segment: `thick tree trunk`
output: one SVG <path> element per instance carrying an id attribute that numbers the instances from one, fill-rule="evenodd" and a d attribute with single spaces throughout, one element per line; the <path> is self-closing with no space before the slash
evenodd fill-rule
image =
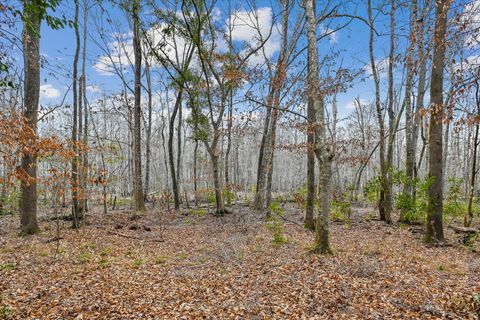
<path id="1" fill-rule="evenodd" d="M 444 242 L 443 221 L 443 180 L 442 157 L 443 149 L 442 132 L 444 108 L 443 103 L 443 85 L 445 57 L 448 2 L 447 0 L 436 0 L 436 7 L 434 37 L 434 47 L 430 88 L 430 100 L 431 106 L 429 132 L 429 170 L 428 177 L 433 180 L 428 189 L 428 202 L 425 239 L 426 242 Z"/>
<path id="2" fill-rule="evenodd" d="M 267 107 L 263 133 L 261 142 L 260 146 L 257 171 L 257 176 L 256 191 L 253 204 L 257 210 L 263 210 L 265 207 L 265 192 L 266 178 L 265 174 L 267 161 L 265 155 L 268 143 L 268 139 L 269 129 L 271 118 L 272 108 Z M 266 102 L 270 105 L 272 98 L 272 92 L 270 92 Z"/>
<path id="3" fill-rule="evenodd" d="M 36 135 L 37 130 L 38 108 L 40 84 L 40 53 L 39 49 L 40 43 L 40 31 L 41 19 L 40 15 L 28 8 L 28 6 L 39 6 L 40 0 L 24 0 L 24 14 L 26 19 L 24 26 L 22 37 L 24 64 L 24 106 L 23 111 L 27 124 L 33 131 Z M 28 152 L 23 152 L 21 160 L 21 169 L 32 178 L 31 181 L 21 181 L 20 190 L 20 202 L 21 230 L 22 234 L 36 234 L 39 230 L 37 219 L 37 184 L 36 180 L 37 174 L 37 162 L 36 155 Z"/>
<path id="4" fill-rule="evenodd" d="M 132 5 L 132 9 L 134 30 L 133 45 L 135 61 L 135 77 L 134 100 L 134 121 L 133 144 L 134 169 L 133 176 L 134 213 L 138 212 L 142 212 L 146 210 L 144 200 L 142 184 L 141 137 L 141 91 L 142 87 L 141 82 L 142 54 L 140 35 L 139 16 L 139 0 L 135 0 Z"/>

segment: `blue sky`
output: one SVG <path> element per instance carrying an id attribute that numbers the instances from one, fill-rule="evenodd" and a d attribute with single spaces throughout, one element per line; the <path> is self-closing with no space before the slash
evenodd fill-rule
<path id="1" fill-rule="evenodd" d="M 63 97 L 71 81 L 71 76 L 66 74 L 71 72 L 75 45 L 74 29 L 68 28 L 54 31 L 44 24 L 42 28 L 41 53 L 49 61 L 48 66 L 42 70 L 42 92 L 41 103 L 45 105 L 58 103 Z M 108 75 L 98 70 L 99 58 L 103 53 L 93 39 L 99 39 L 97 26 L 102 24 L 108 27 L 107 18 L 111 19 L 118 28 L 112 29 L 106 28 L 106 35 L 110 36 L 114 31 L 124 33 L 130 32 L 129 24 L 122 10 L 112 6 L 106 1 L 104 5 L 107 11 L 103 12 L 97 7 L 93 7 L 89 12 L 89 34 L 87 46 L 87 81 L 90 99 L 117 92 L 120 88 L 120 82 L 115 75 Z M 369 63 L 368 42 L 368 27 L 365 23 L 358 20 L 354 20 L 346 27 L 319 43 L 319 53 L 320 57 L 338 52 L 337 60 L 342 66 L 358 70 L 368 68 Z M 355 81 L 346 93 L 338 95 L 338 106 L 341 113 L 346 114 L 351 107 L 354 99 L 358 97 L 363 101 L 370 101 L 374 94 L 373 84 L 366 72 Z M 388 53 L 389 16 L 376 12 L 375 27 L 380 36 L 375 39 L 375 56 L 380 65 L 386 65 L 381 63 Z M 408 11 L 404 8 L 397 11 L 397 54 L 404 54 L 406 41 L 405 36 L 408 32 Z M 342 12 L 368 18 L 364 1 L 360 1 L 356 4 L 338 0 L 336 4 L 340 4 Z M 256 6 L 259 11 L 266 10 L 274 15 L 279 13 L 279 9 L 274 1 L 255 1 Z M 228 14 L 228 1 L 218 1 L 216 13 L 220 20 L 226 21 Z M 73 19 L 73 1 L 63 1 L 57 14 L 64 14 Z M 272 49 L 271 58 L 275 60 L 278 53 L 278 45 L 272 42 L 279 41 L 278 37 L 272 37 L 268 44 Z M 343 24 L 347 19 L 336 19 L 330 27 L 325 24 L 319 25 L 319 33 L 338 24 Z M 248 41 L 248 35 L 240 27 L 237 31 L 237 41 Z M 239 3 L 232 2 L 232 7 L 247 12 L 252 9 Z M 396 82 L 401 82 L 402 72 L 401 59 L 396 74 Z M 149 11 L 145 9 L 142 16 L 149 19 Z M 306 60 L 306 52 L 297 59 Z M 21 63 L 21 56 L 19 51 L 13 54 L 18 57 Z M 386 77 L 382 77 L 382 87 L 385 87 Z M 83 13 L 81 8 L 80 13 L 80 22 L 82 23 Z M 386 6 L 384 10 L 388 15 L 390 7 Z M 66 101 L 70 99 L 71 93 L 68 93 Z M 318 7 L 323 2 L 318 1 Z M 16 29 L 17 34 L 20 28 Z M 296 17 L 295 13 L 291 16 Z"/>

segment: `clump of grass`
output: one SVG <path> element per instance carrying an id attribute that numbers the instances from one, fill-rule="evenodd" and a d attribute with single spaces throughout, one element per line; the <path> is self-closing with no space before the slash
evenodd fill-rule
<path id="1" fill-rule="evenodd" d="M 106 257 L 102 257 L 98 262 L 98 264 L 101 268 L 105 268 L 109 266 L 110 265 L 110 261 Z"/>
<path id="2" fill-rule="evenodd" d="M 165 264 L 169 261 L 170 257 L 168 256 L 157 256 L 154 261 L 155 264 L 158 265 Z"/>
<path id="3" fill-rule="evenodd" d="M 105 257 L 109 256 L 111 253 L 112 249 L 109 247 L 105 247 L 107 248 L 103 248 L 100 252 L 100 256 Z"/>
<path id="4" fill-rule="evenodd" d="M 144 260 L 142 258 L 138 258 L 133 261 L 132 266 L 134 269 L 138 269 L 144 264 Z"/>
<path id="5" fill-rule="evenodd" d="M 86 242 L 87 243 L 83 243 L 81 246 L 82 249 L 95 249 L 96 247 L 96 245 L 95 244 L 90 242 Z"/>
<path id="6" fill-rule="evenodd" d="M 85 264 L 91 261 L 92 257 L 93 256 L 89 253 L 81 253 L 77 258 L 78 263 L 83 264 Z"/>
<path id="7" fill-rule="evenodd" d="M 197 217 L 202 217 L 207 215 L 209 213 L 204 209 L 190 209 L 189 212 L 189 214 L 193 215 Z"/>
<path id="8" fill-rule="evenodd" d="M 4 264 L 0 264 L 0 271 L 10 271 L 14 269 L 15 269 L 16 265 L 15 263 L 2 263 Z"/>

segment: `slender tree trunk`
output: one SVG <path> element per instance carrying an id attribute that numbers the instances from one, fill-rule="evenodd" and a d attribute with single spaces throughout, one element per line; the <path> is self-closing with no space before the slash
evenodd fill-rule
<path id="1" fill-rule="evenodd" d="M 145 71 L 147 81 L 148 107 L 148 114 L 146 134 L 146 147 L 145 182 L 145 199 L 147 199 L 150 192 L 150 181 L 151 159 L 151 153 L 152 119 L 152 110 L 153 106 L 152 93 L 152 86 L 150 69 L 150 65 L 146 56 L 145 61 Z"/>
<path id="2" fill-rule="evenodd" d="M 395 10 L 396 12 L 395 0 L 391 0 L 390 23 L 390 43 L 388 69 L 388 108 L 387 106 L 389 125 L 389 133 L 387 149 L 386 169 L 384 195 L 384 206 L 385 222 L 391 224 L 393 219 L 391 217 L 393 202 L 392 196 L 393 192 L 392 190 L 393 186 L 392 182 L 393 160 L 393 153 L 396 131 L 394 109 L 394 99 L 395 99 L 393 89 L 394 84 L 393 81 L 393 73 L 395 54 Z M 402 117 L 399 111 L 398 117 Z"/>
<path id="3" fill-rule="evenodd" d="M 385 208 L 385 193 L 388 188 L 387 177 L 387 168 L 385 156 L 385 133 L 380 96 L 380 81 L 376 67 L 376 65 L 373 48 L 374 33 L 373 24 L 373 17 L 372 13 L 371 0 L 367 0 L 367 8 L 370 27 L 369 48 L 370 62 L 375 85 L 375 103 L 377 120 L 379 127 L 379 151 L 381 178 L 381 184 L 379 202 L 378 201 L 380 219 L 386 221 L 386 214 L 387 208 Z"/>
<path id="4" fill-rule="evenodd" d="M 420 30 L 418 34 L 418 49 L 417 51 L 419 63 L 419 71 L 417 93 L 416 101 L 415 106 L 414 120 L 412 136 L 413 155 L 414 167 L 414 174 L 413 178 L 415 179 L 418 177 L 419 165 L 416 164 L 416 157 L 417 143 L 419 134 L 419 130 L 421 126 L 422 120 L 420 112 L 424 105 L 425 87 L 426 82 L 427 62 L 427 58 L 428 54 L 425 53 L 424 44 L 424 39 L 425 27 L 423 24 L 424 19 L 426 10 L 424 8 L 420 17 L 422 22 Z M 416 185 L 414 185 L 412 189 L 412 202 L 415 203 L 416 199 Z M 424 151 L 422 147 L 422 154 Z"/>
<path id="5" fill-rule="evenodd" d="M 216 153 L 216 149 L 214 146 L 209 152 L 211 159 L 213 171 L 214 187 L 215 191 L 216 203 L 216 214 L 222 216 L 226 213 L 223 199 L 222 190 L 223 190 L 221 181 L 220 177 L 219 166 L 218 156 Z"/>
<path id="6" fill-rule="evenodd" d="M 414 61 L 414 51 L 416 40 L 415 41 L 418 28 L 416 27 L 417 13 L 418 7 L 417 0 L 413 0 L 411 5 L 410 20 L 410 42 L 405 63 L 407 67 L 405 95 L 405 109 L 406 111 L 405 116 L 406 138 L 406 157 L 405 172 L 406 180 L 403 187 L 403 198 L 409 206 L 402 207 L 399 221 L 406 222 L 406 214 L 410 209 L 412 202 L 413 179 L 415 162 L 414 153 L 415 153 L 413 141 L 413 113 L 411 100 L 413 83 Z"/>
<path id="7" fill-rule="evenodd" d="M 329 218 L 331 194 L 331 178 L 332 174 L 331 170 L 332 154 L 327 144 L 325 115 L 323 94 L 320 92 L 319 79 L 318 48 L 317 47 L 316 20 L 314 6 L 314 0 L 305 0 L 304 5 L 307 22 L 308 54 L 308 62 L 310 66 L 308 73 L 308 91 L 313 101 L 313 108 L 315 112 L 315 136 L 314 151 L 319 164 L 319 210 L 317 214 L 315 245 L 314 252 L 325 254 L 331 253 L 329 241 Z"/>
<path id="8" fill-rule="evenodd" d="M 22 37 L 24 64 L 24 104 L 23 113 L 27 123 L 36 135 L 37 130 L 38 110 L 40 83 L 40 53 L 39 49 L 40 43 L 40 31 L 41 19 L 40 15 L 28 8 L 28 6 L 39 6 L 40 0 L 24 0 L 24 11 L 25 19 Z M 20 204 L 21 230 L 22 234 L 36 234 L 39 230 L 37 219 L 37 184 L 36 180 L 37 174 L 37 161 L 35 153 L 23 152 L 21 159 L 21 169 L 31 177 L 33 181 L 21 181 L 20 190 Z"/>
<path id="9" fill-rule="evenodd" d="M 180 104 L 178 111 L 178 116 L 177 137 L 177 157 L 176 161 L 177 165 L 176 167 L 177 181 L 177 185 L 179 196 L 179 202 L 182 203 L 181 192 L 181 183 L 180 185 L 181 177 L 181 160 L 182 142 L 181 131 L 183 118 L 182 120 L 182 105 Z"/>
<path id="10" fill-rule="evenodd" d="M 73 114 L 72 137 L 73 152 L 74 154 L 72 161 L 72 171 L 71 175 L 72 183 L 72 197 L 73 205 L 72 210 L 73 216 L 72 223 L 72 228 L 78 228 L 80 223 L 79 186 L 79 171 L 78 132 L 78 89 L 77 85 L 78 81 L 78 64 L 80 49 L 80 37 L 78 27 L 79 5 L 79 0 L 75 0 L 75 12 L 74 25 L 76 41 L 76 47 L 73 65 L 73 83 L 72 87 L 73 93 Z"/>
<path id="11" fill-rule="evenodd" d="M 475 193 L 475 188 L 476 176 L 478 171 L 477 166 L 477 157 L 479 141 L 479 130 L 480 124 L 478 118 L 480 115 L 480 102 L 479 83 L 477 79 L 475 88 L 476 92 L 475 96 L 476 98 L 477 110 L 475 125 L 474 141 L 472 153 L 472 161 L 470 177 L 469 193 L 468 198 L 468 203 L 467 212 L 464 218 L 464 226 L 469 228 L 473 220 L 473 201 Z"/>
<path id="12" fill-rule="evenodd" d="M 428 201 L 425 242 L 444 242 L 443 223 L 443 198 L 442 141 L 442 132 L 444 108 L 443 103 L 443 85 L 445 57 L 448 2 L 447 0 L 436 0 L 436 7 L 434 37 L 434 47 L 430 88 L 430 99 L 431 107 L 429 131 L 429 178 L 433 180 L 428 189 Z"/>
<path id="13" fill-rule="evenodd" d="M 229 100 L 227 126 L 227 148 L 225 154 L 225 184 L 228 189 L 230 184 L 229 169 L 229 162 L 231 149 L 232 139 L 231 139 L 233 123 L 233 92 L 231 89 L 229 96 Z"/>
<path id="14" fill-rule="evenodd" d="M 82 185 L 82 189 L 84 194 L 83 199 L 83 210 L 84 212 L 88 211 L 88 176 L 89 172 L 88 167 L 89 163 L 88 146 L 88 115 L 89 117 L 86 84 L 86 59 L 87 37 L 88 10 L 88 5 L 87 0 L 84 0 L 83 5 L 84 9 L 83 29 L 83 41 L 82 64 L 82 73 L 81 80 L 83 84 L 81 93 L 79 94 L 83 95 L 84 114 L 83 139 L 83 144 L 85 149 L 83 153 L 83 162 Z M 81 117 L 79 121 L 82 121 Z"/>
<path id="15" fill-rule="evenodd" d="M 132 7 L 134 30 L 133 45 L 135 61 L 135 77 L 134 100 L 134 123 L 133 144 L 134 148 L 133 152 L 134 160 L 133 188 L 134 196 L 134 213 L 138 212 L 142 212 L 146 210 L 144 200 L 142 184 L 141 138 L 141 91 L 142 87 L 141 82 L 142 54 L 140 35 L 139 16 L 140 5 L 139 0 L 134 0 Z"/>
<path id="16" fill-rule="evenodd" d="M 180 207 L 180 200 L 179 189 L 175 167 L 174 154 L 173 145 L 174 129 L 175 119 L 178 112 L 179 108 L 181 108 L 181 104 L 183 92 L 183 86 L 178 89 L 177 96 L 173 111 L 169 123 L 168 149 L 170 171 L 172 183 L 172 189 L 174 198 L 174 202 L 175 210 L 178 210 Z"/>
<path id="17" fill-rule="evenodd" d="M 198 208 L 198 175 L 197 171 L 198 161 L 198 139 L 195 139 L 194 156 L 193 166 L 194 182 L 194 188 L 195 204 Z"/>

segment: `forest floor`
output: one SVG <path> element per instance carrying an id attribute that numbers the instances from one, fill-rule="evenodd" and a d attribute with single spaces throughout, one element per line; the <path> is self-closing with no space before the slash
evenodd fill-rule
<path id="1" fill-rule="evenodd" d="M 291 221 L 301 224 L 302 212 L 288 203 L 285 217 L 291 222 L 268 224 L 247 206 L 232 207 L 234 213 L 221 217 L 215 217 L 200 210 L 191 210 L 186 214 L 165 214 L 161 220 L 153 209 L 137 220 L 129 219 L 131 213 L 125 210 L 114 211 L 105 216 L 98 207 L 91 210 L 87 217 L 88 224 L 77 231 L 68 228 L 70 222 L 62 222 L 59 241 L 55 241 L 57 224 L 46 215 L 40 218 L 42 233 L 31 237 L 18 237 L 18 217 L 0 217 L 0 319 L 123 319 L 476 319 L 480 318 L 480 254 L 462 245 L 459 237 L 447 228 L 448 246 L 434 247 L 423 245 L 421 227 L 389 225 L 370 219 L 374 209 L 356 208 L 350 223 L 333 223 L 331 228 L 333 256 L 319 256 L 309 252 L 315 235 Z M 278 242 L 272 241 L 275 234 Z"/>

